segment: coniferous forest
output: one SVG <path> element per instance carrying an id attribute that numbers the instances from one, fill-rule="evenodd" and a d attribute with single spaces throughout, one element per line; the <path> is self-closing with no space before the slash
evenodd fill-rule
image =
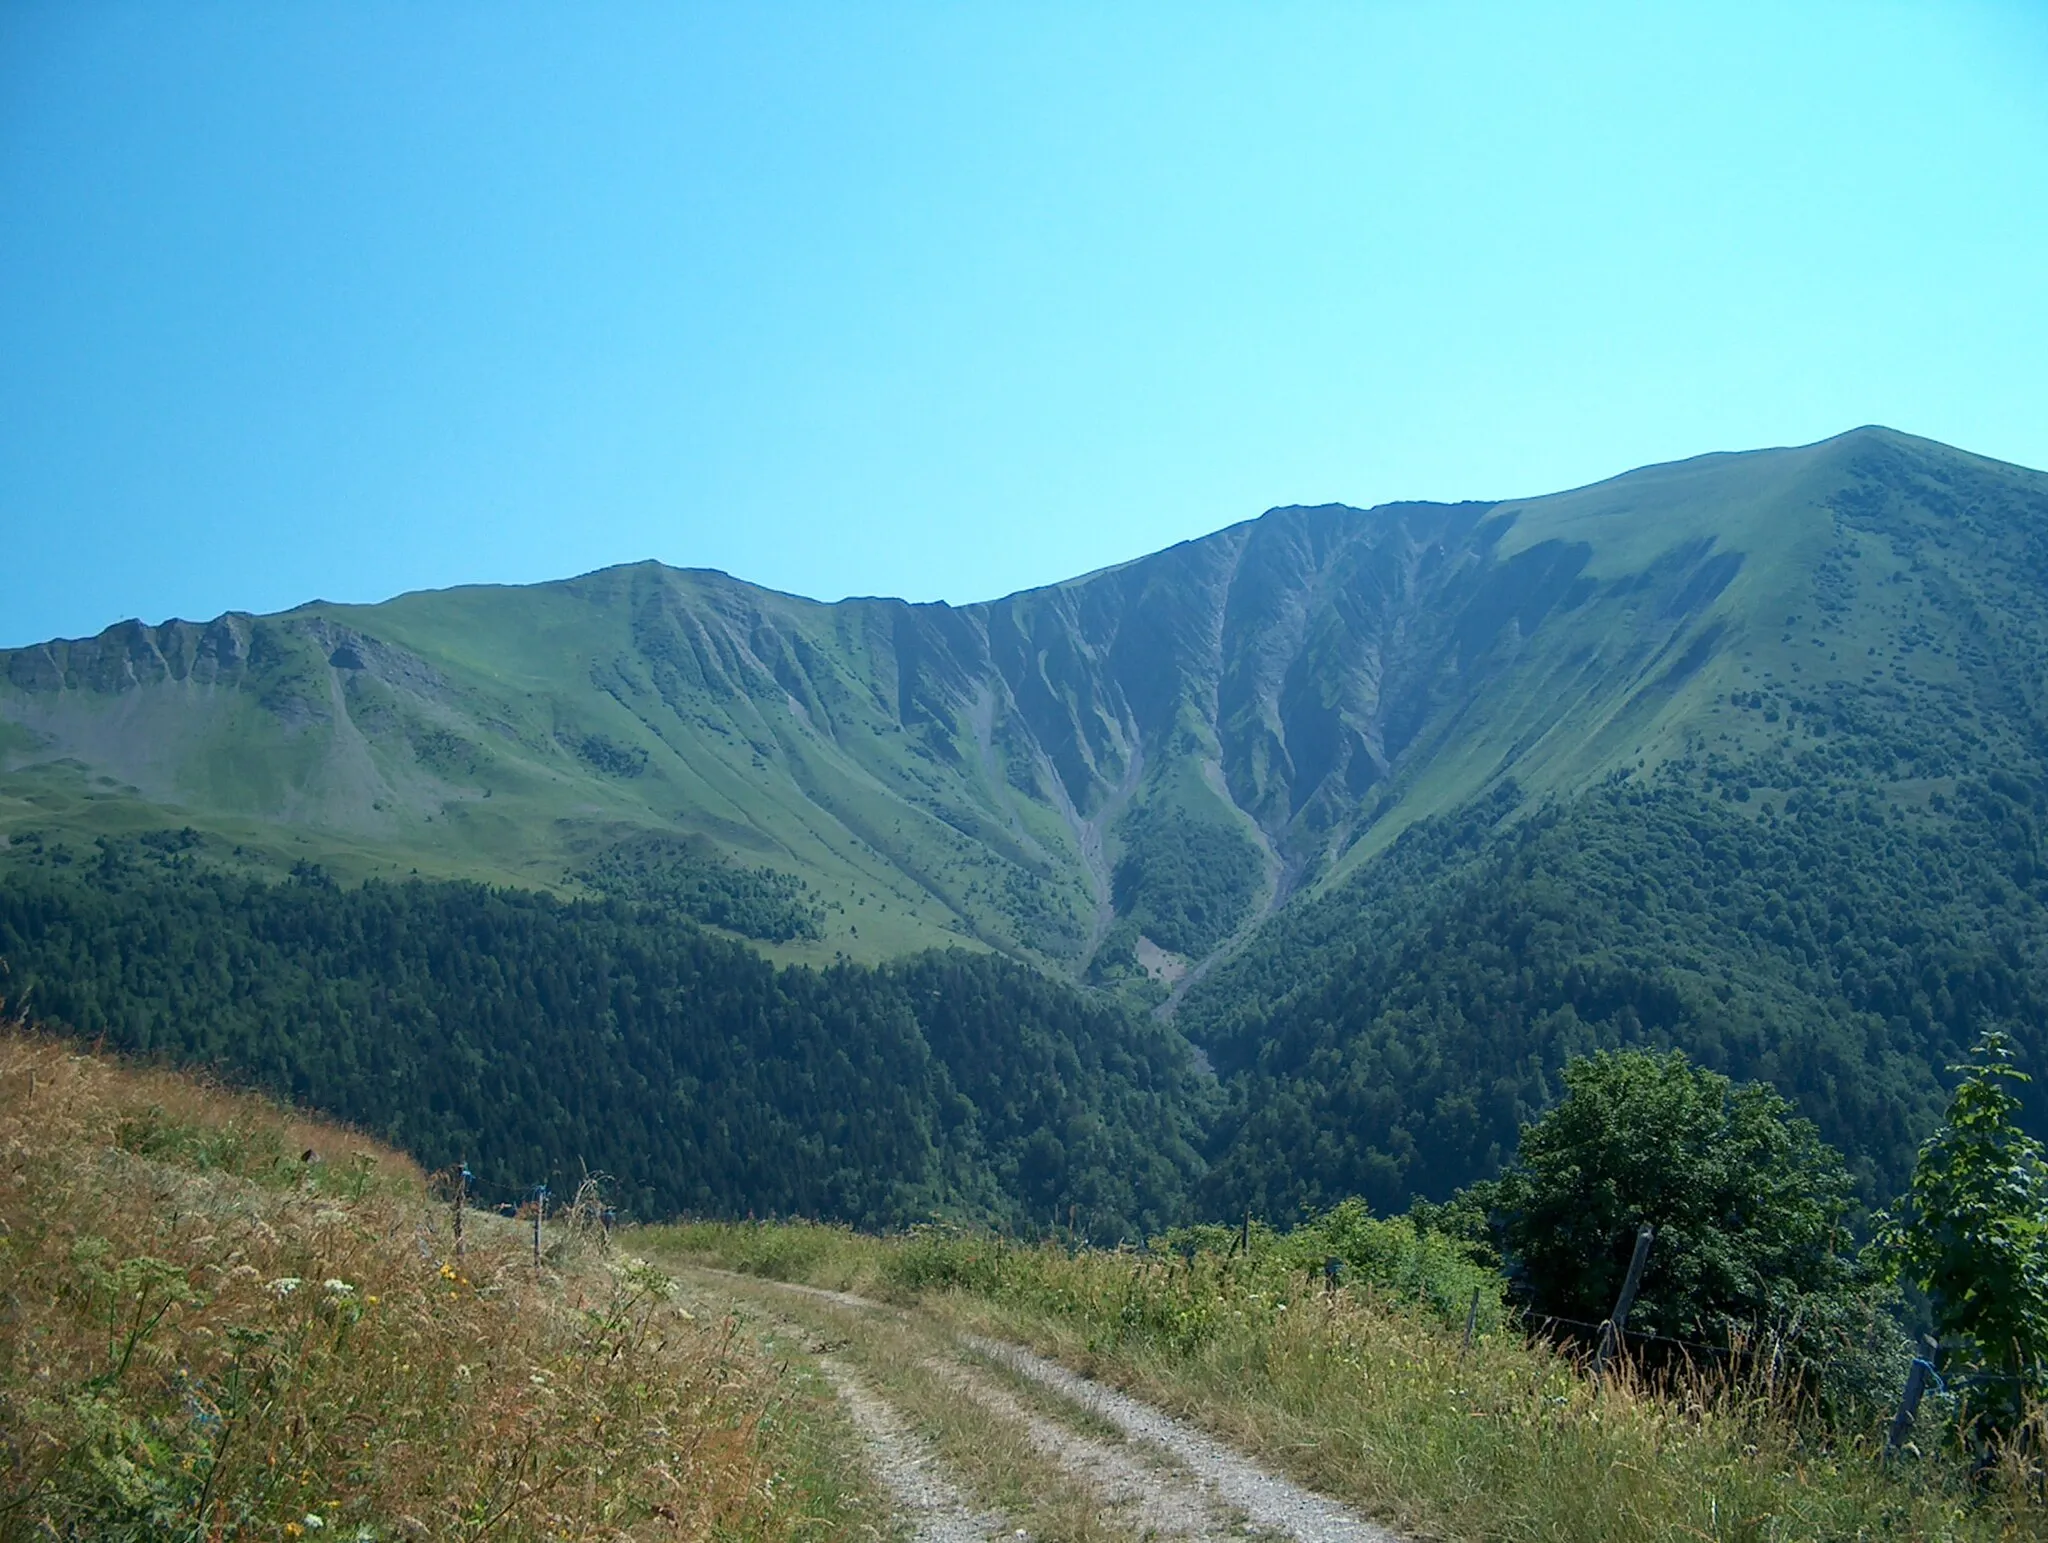
<path id="1" fill-rule="evenodd" d="M 573 901 L 458 882 L 339 885 L 312 868 L 279 885 L 200 862 L 189 838 L 167 833 L 141 842 L 103 842 L 88 855 L 48 849 L 0 886 L 0 945 L 7 1007 L 108 1048 L 217 1069 L 361 1125 L 439 1167 L 466 1158 L 484 1199 L 507 1199 L 604 1171 L 637 1214 L 817 1215 L 883 1226 L 943 1213 L 1024 1226 L 1074 1223 L 1098 1236 L 1163 1225 L 1179 1214 L 1199 1168 L 1201 1098 L 1186 1046 L 1167 1030 L 986 954 L 931 953 L 883 967 L 782 968 L 657 906 Z"/>
<path id="2" fill-rule="evenodd" d="M 169 832 L 82 849 L 17 842 L 0 901 L 7 1007 L 109 1047 L 215 1068 L 364 1125 L 440 1165 L 465 1157 L 492 1194 L 606 1170 L 642 1214 L 804 1214 L 889 1225 L 939 1213 L 1116 1238 L 1192 1216 L 1295 1216 L 1357 1194 L 1385 1212 L 1494 1176 L 1513 1158 L 1520 1130 L 1561 1098 L 1566 1064 L 1601 1048 L 1680 1049 L 1709 1069 L 1774 1085 L 1845 1159 L 1862 1205 L 1882 1206 L 1901 1190 L 1969 1044 L 1988 1027 L 2010 1033 L 2025 1064 L 2040 1059 L 2048 993 L 2041 794 L 2015 779 L 1964 780 L 1937 816 L 1792 788 L 1767 807 L 1721 795 L 1707 769 L 1680 767 L 1651 785 L 1617 780 L 1571 803 L 1526 801 L 1512 786 L 1410 833 L 1343 887 L 1285 913 L 1188 997 L 1173 1025 L 989 953 L 930 952 L 881 966 L 780 967 L 666 906 L 434 882 L 338 884 L 313 868 L 279 884 L 213 862 L 204 839 Z M 2028 1120 L 2042 1117 L 2039 1083 L 2026 1090 Z"/>
<path id="3" fill-rule="evenodd" d="M 1796 450 L 1703 458 L 1521 503 L 1291 508 L 1084 579 L 977 607 L 796 601 L 721 576 L 638 565 L 552 585 L 109 631 L 0 655 L 0 987 L 6 1006 L 56 1030 L 253 1081 L 477 1174 L 501 1194 L 606 1170 L 640 1213 L 795 1214 L 894 1224 L 937 1213 L 1116 1239 L 1187 1218 L 1295 1217 L 1357 1195 L 1385 1213 L 1501 1174 L 1579 1056 L 1612 1049 L 1679 1050 L 1713 1074 L 1772 1085 L 1843 1159 L 1859 1213 L 1899 1196 L 1974 1043 L 2003 1033 L 2023 1070 L 2048 1070 L 2048 477 L 1874 428 Z M 474 659 L 517 659 L 542 612 L 563 629 L 517 693 Z M 2039 1080 L 2019 1096 L 2035 1129 L 2048 1114 Z M 776 964 L 744 938 L 814 961 Z"/>
<path id="4" fill-rule="evenodd" d="M 1864 1202 L 1881 1206 L 1900 1190 L 1970 1043 L 1987 1027 L 2008 1030 L 2037 1069 L 2048 1046 L 2048 908 L 2043 899 L 2040 793 L 2009 778 L 1964 782 L 1939 815 L 1912 817 L 1869 797 L 1836 798 L 1797 785 L 1768 811 L 1719 796 L 1706 778 L 1683 767 L 1651 787 L 1617 783 L 1572 802 L 1526 807 L 1510 787 L 1457 816 L 1415 829 L 1354 883 L 1282 917 L 1186 1002 L 1179 1024 L 1210 1053 L 1232 1093 L 1203 1192 L 1209 1210 L 1283 1215 L 1359 1193 L 1386 1210 L 1490 1176 L 1513 1156 L 1520 1128 L 1562 1097 L 1561 1070 L 1573 1056 L 1626 1046 L 1680 1049 L 1718 1072 L 1776 1085 L 1847 1159 Z M 2044 1116 L 2039 1083 L 2029 1093 L 2030 1119 Z"/>

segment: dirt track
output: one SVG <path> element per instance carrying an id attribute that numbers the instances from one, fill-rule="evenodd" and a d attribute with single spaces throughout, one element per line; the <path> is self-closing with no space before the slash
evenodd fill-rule
<path id="1" fill-rule="evenodd" d="M 694 1270 L 689 1275 L 698 1289 L 753 1305 L 787 1330 L 815 1337 L 813 1351 L 840 1344 L 820 1360 L 869 1450 L 871 1468 L 892 1499 L 898 1518 L 917 1543 L 962 1543 L 1032 1535 L 1028 1517 L 1002 1505 L 972 1461 L 946 1462 L 942 1406 L 920 1401 L 915 1417 L 892 1405 L 890 1391 L 907 1372 L 973 1406 L 978 1416 L 1012 1437 L 1040 1467 L 1041 1478 L 1080 1498 L 1081 1530 L 1108 1539 L 1243 1540 L 1252 1537 L 1295 1539 L 1299 1543 L 1400 1543 L 1395 1534 L 1269 1470 L 1181 1420 L 1012 1344 L 956 1333 L 927 1315 L 875 1303 L 852 1295 Z M 867 1348 L 867 1364 L 854 1349 L 873 1334 L 888 1336 Z"/>

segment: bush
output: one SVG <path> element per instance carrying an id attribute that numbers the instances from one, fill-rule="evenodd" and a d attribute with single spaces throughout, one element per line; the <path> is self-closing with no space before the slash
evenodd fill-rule
<path id="1" fill-rule="evenodd" d="M 1493 1192 L 1514 1291 L 1532 1312 L 1590 1326 L 1605 1321 L 1619 1294 L 1641 1223 L 1655 1227 L 1654 1244 L 1629 1330 L 1718 1346 L 1770 1347 L 1824 1380 L 1837 1398 L 1866 1394 L 1893 1383 L 1903 1350 L 1888 1315 L 1889 1291 L 1846 1250 L 1851 1183 L 1840 1156 L 1775 1091 L 1757 1084 L 1739 1086 L 1672 1053 L 1605 1052 L 1566 1066 L 1567 1099 L 1523 1131 L 1520 1155 Z"/>
<path id="2" fill-rule="evenodd" d="M 2011 1064 L 2013 1049 L 2005 1035 L 1992 1029 L 1980 1038 L 1970 1064 L 1950 1068 L 1963 1075 L 1942 1126 L 1921 1148 L 1902 1224 L 1886 1229 L 1883 1254 L 1927 1293 L 1938 1330 L 1967 1358 L 1990 1373 L 1975 1401 L 1993 1427 L 2012 1430 L 2024 1419 L 2028 1398 L 2048 1402 L 2048 1152 L 2016 1124 L 2019 1100 L 2011 1085 L 2028 1079 Z"/>

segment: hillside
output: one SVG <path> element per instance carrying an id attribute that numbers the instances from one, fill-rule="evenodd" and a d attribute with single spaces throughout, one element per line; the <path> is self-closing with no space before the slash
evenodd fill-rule
<path id="1" fill-rule="evenodd" d="M 207 848 L 106 842 L 85 862 L 59 848 L 30 858 L 0 890 L 0 1004 L 114 1049 L 211 1066 L 364 1126 L 438 1168 L 466 1160 L 493 1198 L 573 1189 L 583 1172 L 609 1173 L 615 1201 L 634 1215 L 827 1215 L 882 1227 L 942 1213 L 1022 1227 L 1074 1220 L 1093 1236 L 1142 1235 L 1177 1216 L 1199 1171 L 1205 1093 L 1184 1042 L 1169 1029 L 987 953 L 935 952 L 881 967 L 781 965 L 648 905 L 577 901 L 446 880 L 342 886 L 312 872 L 278 885 L 209 863 Z"/>
<path id="2" fill-rule="evenodd" d="M 1451 808 L 1508 774 L 1532 791 L 1582 786 L 1621 766 L 1654 765 L 1739 719 L 1718 708 L 1731 690 L 1794 680 L 1811 692 L 1900 666 L 2002 719 L 2011 685 L 1973 666 L 2026 591 L 1993 551 L 1938 545 L 1951 510 L 1987 499 L 2040 500 L 2041 478 L 1879 429 L 1801 449 L 1703 457 L 1551 497 L 1494 504 L 1289 508 L 1105 572 L 983 605 L 817 604 L 714 574 L 641 564 L 553 584 L 412 594 L 376 607 L 313 603 L 284 615 L 142 625 L 0 654 L 0 829 L 123 832 L 189 824 L 274 867 L 311 857 L 345 875 L 466 877 L 575 891 L 601 887 L 621 848 L 682 876 L 670 887 L 740 893 L 741 904 L 702 903 L 698 916 L 812 959 L 869 958 L 965 940 L 1152 993 L 1298 891 L 1328 883 L 1418 818 Z M 1938 586 L 1975 585 L 1972 618 L 1953 615 Z M 1888 499 L 1918 513 L 1870 523 Z"/>
<path id="3" fill-rule="evenodd" d="M 1662 711 L 1642 757 L 1591 785 L 1502 779 L 1482 798 L 1416 828 L 1316 899 L 1286 912 L 1188 997 L 1179 1020 L 1235 1086 L 1235 1108 L 1218 1136 L 1208 1204 L 1286 1210 L 1359 1192 L 1386 1206 L 1491 1174 L 1512 1150 L 1519 1127 L 1555 1099 L 1555 1075 L 1569 1054 L 1625 1043 L 1676 1045 L 1723 1071 L 1776 1082 L 1853 1162 L 1874 1205 L 1896 1195 L 1942 1095 L 1947 1068 L 1986 1026 L 2006 1027 L 2039 1071 L 2048 1066 L 2048 738 L 2041 709 L 2048 641 L 2048 479 L 1885 438 L 1863 437 L 1827 507 L 1832 541 L 1803 564 L 1784 558 L 1774 607 L 1725 624 L 1710 659 Z M 2031 1113 L 2048 1129 L 2048 1103 L 2035 1083 Z"/>
<path id="4" fill-rule="evenodd" d="M 0 1480 L 0 1531 L 10 1538 L 88 1538 L 113 1543 L 180 1538 L 502 1538 L 845 1540 L 873 1536 L 876 1494 L 832 1397 L 726 1321 L 696 1322 L 664 1276 L 604 1245 L 591 1204 L 549 1221 L 536 1259 L 525 1227 L 474 1214 L 458 1239 L 450 1211 L 408 1159 L 353 1131 L 310 1120 L 264 1100 L 90 1055 L 0 1024 Z"/>
<path id="5" fill-rule="evenodd" d="M 1032 1221 L 1074 1205 L 1106 1236 L 1183 1206 L 1282 1215 L 1358 1192 L 1389 1208 L 1494 1172 L 1572 1052 L 1618 1043 L 1678 1044 L 1717 1069 L 1778 1083 L 1851 1159 L 1869 1203 L 1893 1194 L 1962 1046 L 2002 1022 L 2039 1063 L 2048 1013 L 2048 476 L 1873 428 L 1803 448 L 1703 457 L 1536 500 L 1284 510 L 1117 568 L 983 605 L 821 604 L 649 564 L 526 589 L 472 589 L 108 633 L 0 654 L 0 872 L 10 999 L 123 1046 L 212 1061 L 368 1123 L 442 1162 L 469 1148 L 521 1181 L 581 1158 L 620 1170 L 643 1205 L 901 1218 L 931 1207 Z M 1113 1003 L 1168 1005 L 1173 1027 L 1144 1026 Z M 1191 1069 L 1182 1033 L 1208 1053 L 1221 1089 Z"/>

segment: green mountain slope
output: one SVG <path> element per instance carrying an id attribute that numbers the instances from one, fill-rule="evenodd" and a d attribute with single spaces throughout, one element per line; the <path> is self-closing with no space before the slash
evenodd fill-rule
<path id="1" fill-rule="evenodd" d="M 962 940 L 1154 995 L 1295 894 L 1337 881 L 1416 819 L 1452 809 L 1507 775 L 1538 794 L 1679 756 L 1733 687 L 1859 681 L 1883 658 L 1967 693 L 1982 688 L 1950 627 L 1894 534 L 1852 533 L 1844 509 L 1895 474 L 1937 532 L 1955 482 L 2038 490 L 2032 475 L 1875 429 L 1803 449 L 1705 457 L 1547 498 L 1492 505 L 1289 508 L 1115 569 L 984 605 L 816 604 L 715 575 L 640 564 L 554 584 L 413 594 L 376 607 L 313 604 L 279 616 L 142 626 L 0 654 L 0 830 L 120 831 L 191 823 L 268 864 L 312 857 L 347 875 L 451 875 L 582 892 L 656 833 L 689 871 L 669 888 L 781 896 L 781 904 L 705 906 L 701 918 L 767 939 L 794 957 L 881 957 Z M 1976 570 L 1959 548 L 1939 570 Z"/>
<path id="2" fill-rule="evenodd" d="M 1359 1191 L 1388 1206 L 1492 1172 L 1573 1052 L 1614 1043 L 1678 1044 L 1721 1069 L 1774 1080 L 1852 1157 L 1869 1199 L 1888 1196 L 1939 1099 L 1943 1065 L 1992 1020 L 2040 1053 L 2048 1008 L 2048 477 L 1875 428 L 1798 449 L 1703 457 L 1541 499 L 1491 504 L 1289 508 L 1121 567 L 983 605 L 821 604 L 652 563 L 529 588 L 478 588 L 109 632 L 0 656 L 0 888 L 86 883 L 95 848 L 175 855 L 188 825 L 211 885 L 240 885 L 237 915 L 282 902 L 267 881 L 309 861 L 344 879 L 480 880 L 593 901 L 547 948 L 623 948 L 599 917 L 643 917 L 635 948 L 722 927 L 786 961 L 897 960 L 938 943 L 997 951 L 1136 1002 L 1168 1002 L 1220 1073 L 1229 1110 L 1208 1134 L 1207 1208 L 1285 1210 Z M 742 1101 L 773 1139 L 825 1153 L 784 1193 L 728 1172 L 713 1204 L 821 1205 L 844 1214 L 1062 1204 L 1067 1172 L 1102 1174 L 1209 1105 L 1199 1079 L 1119 1073 L 1060 1116 L 1075 1165 L 1041 1143 L 1030 1081 L 980 1082 L 982 1062 L 1073 1055 L 1083 995 L 1059 995 L 1031 1049 L 980 1042 L 975 1013 L 919 1022 L 915 1044 L 870 1004 L 869 975 L 826 973 L 745 1020 L 777 1056 L 834 1013 L 915 1086 L 903 1149 L 805 1123 L 834 1104 L 795 1071 Z M 99 982 L 57 1019 L 280 1079 L 263 1048 L 277 1021 L 213 1006 L 162 1040 L 153 914 L 202 916 L 216 901 L 175 876 L 147 896 L 39 902 L 67 943 L 33 960 L 47 1006 L 72 975 Z M 353 1002 L 332 1033 L 398 1050 L 378 962 L 346 952 L 279 956 L 308 999 Z M 1138 1197 L 1069 1196 L 1108 1218 L 1157 1213 L 1200 1167 L 1178 1159 Z M 463 971 L 490 973 L 491 947 L 429 907 L 416 921 Z M 975 1108 L 976 1155 L 949 1181 L 949 1085 Z M 343 1066 L 307 1095 L 365 1110 Z M 1030 993 L 1013 972 L 980 1012 Z M 1096 1044 L 1134 1042 L 1130 1026 L 1086 1029 Z M 420 1022 L 481 1007 L 437 998 Z"/>
<path id="3" fill-rule="evenodd" d="M 2004 1026 L 2041 1069 L 2048 1056 L 2048 719 L 2048 478 L 1888 436 L 1853 437 L 1827 483 L 1827 544 L 1792 548 L 1765 607 L 1728 620 L 1711 657 L 1654 717 L 1644 756 L 1596 782 L 1518 788 L 1510 781 L 1372 855 L 1315 900 L 1284 913 L 1188 996 L 1179 1020 L 1234 1084 L 1236 1104 L 1217 1140 L 1210 1204 L 1279 1209 L 1358 1191 L 1390 1204 L 1488 1175 L 1512 1149 L 1519 1125 L 1551 1102 L 1568 1056 L 1618 1044 L 1676 1045 L 1722 1070 L 1776 1082 L 1853 1161 L 1873 1203 L 1896 1195 L 1941 1100 L 1945 1071 L 1986 1026 Z M 2031 1111 L 2048 1126 L 2048 1100 L 2035 1084 Z"/>
<path id="4" fill-rule="evenodd" d="M 659 906 L 569 901 L 448 880 L 342 886 L 315 873 L 274 885 L 216 866 L 208 842 L 103 839 L 89 855 L 47 845 L 0 886 L 0 1020 L 19 1013 L 121 1051 L 212 1067 L 377 1131 L 436 1168 L 466 1158 L 490 1201 L 521 1196 L 543 1181 L 567 1195 L 585 1170 L 603 1172 L 638 1214 L 822 1215 L 876 1226 L 909 1224 L 938 1212 L 1025 1227 L 1073 1219 L 1107 1240 L 1173 1221 L 1202 1165 L 1196 1148 L 1208 1092 L 1172 1029 L 983 951 L 930 953 L 884 966 L 777 967 L 746 946 L 676 922 Z"/>

